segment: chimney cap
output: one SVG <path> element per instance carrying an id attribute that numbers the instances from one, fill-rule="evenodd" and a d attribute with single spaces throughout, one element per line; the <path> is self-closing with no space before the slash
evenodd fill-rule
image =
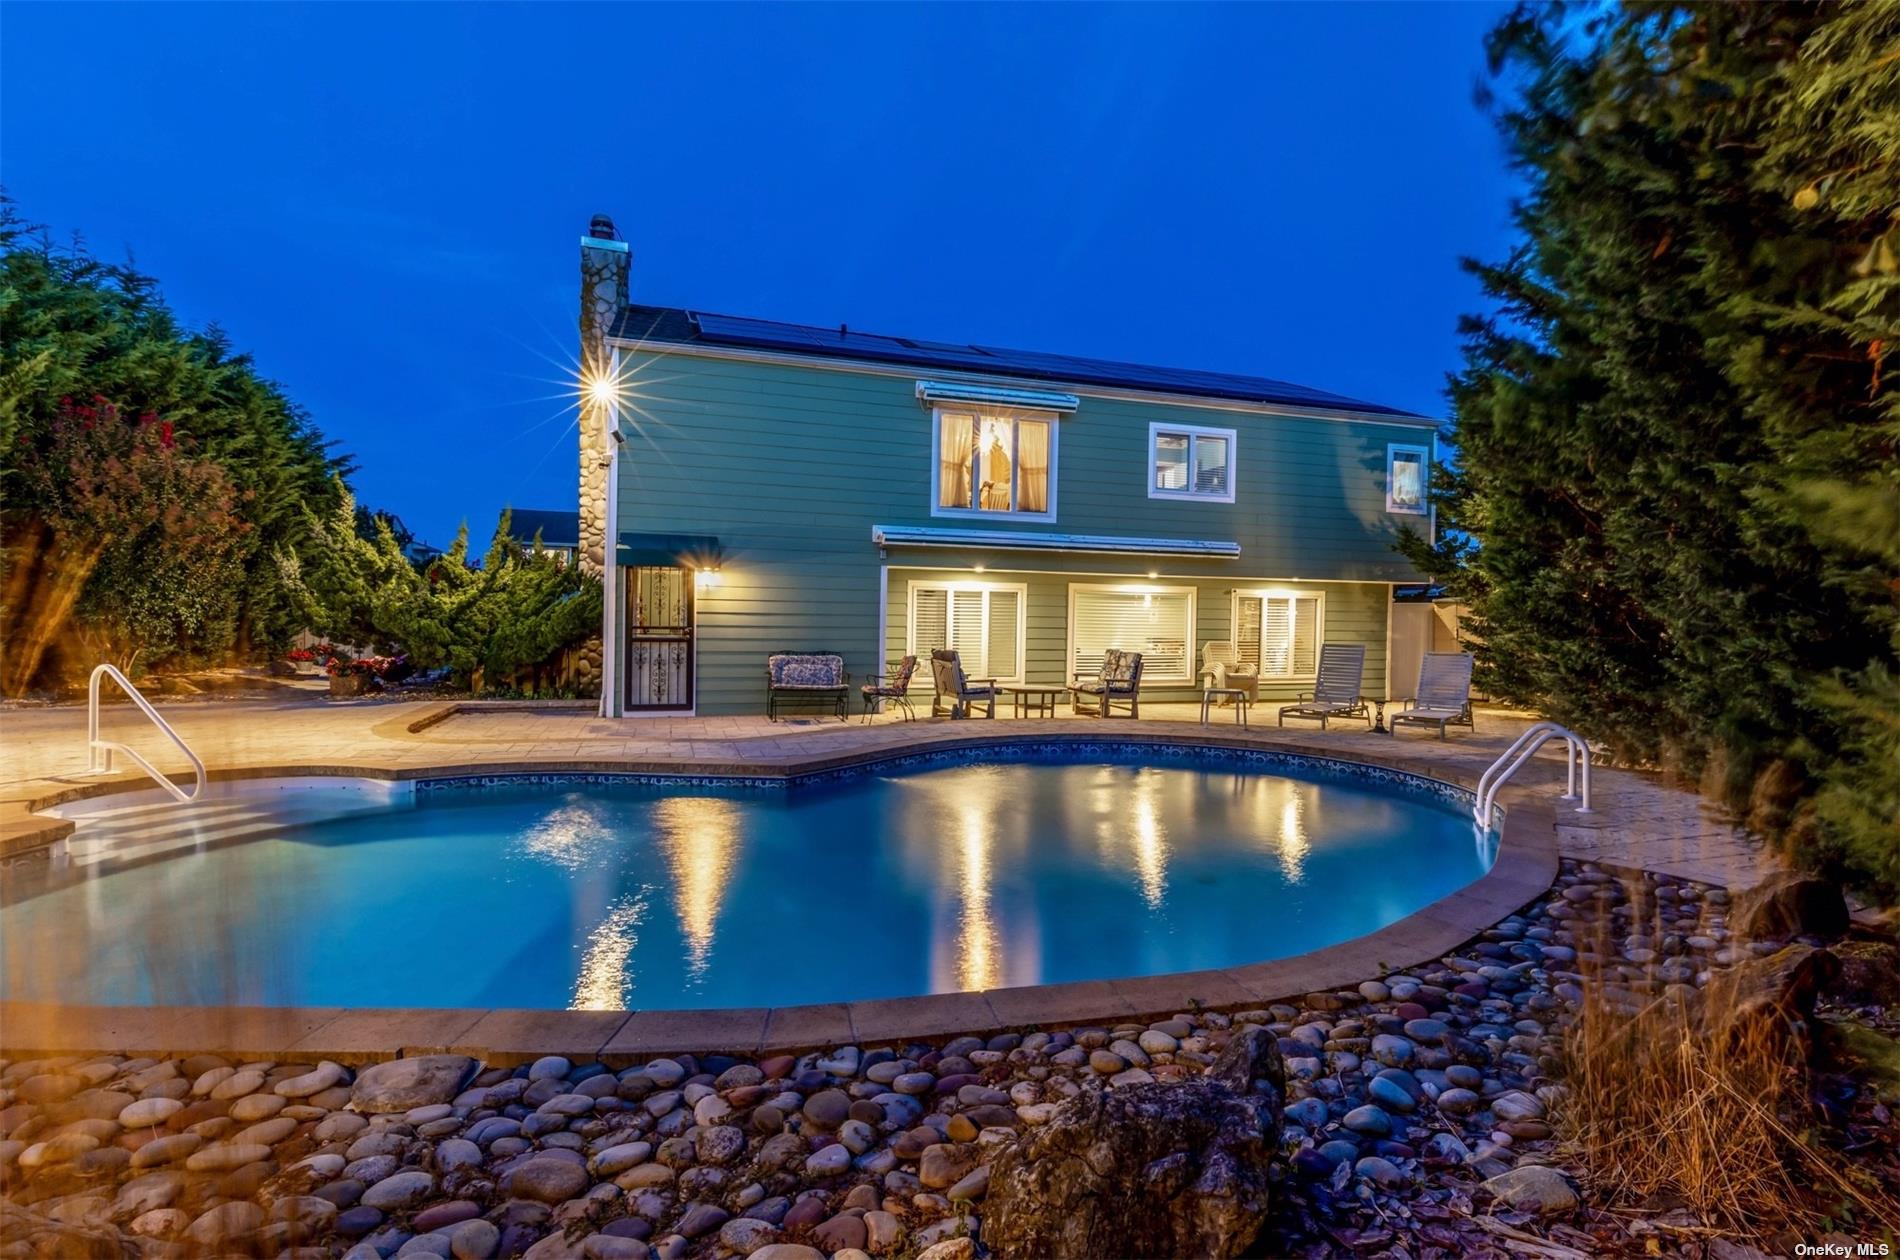
<path id="1" fill-rule="evenodd" d="M 603 214 L 594 214 L 590 223 L 589 234 L 591 238 L 603 240 L 618 240 L 618 235 L 613 221 L 609 215 Z"/>

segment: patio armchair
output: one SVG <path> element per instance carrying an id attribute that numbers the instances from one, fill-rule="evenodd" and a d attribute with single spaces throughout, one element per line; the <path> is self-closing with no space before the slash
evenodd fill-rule
<path id="1" fill-rule="evenodd" d="M 1250 702 L 1258 699 L 1259 670 L 1257 665 L 1242 664 L 1234 641 L 1208 641 L 1204 646 L 1201 676 L 1204 689 L 1237 689 L 1245 691 Z"/>
<path id="2" fill-rule="evenodd" d="M 931 656 L 935 689 L 932 700 L 931 717 L 938 717 L 942 704 L 949 703 L 948 714 L 953 719 L 966 718 L 974 708 L 982 707 L 985 717 L 994 719 L 997 694 L 997 680 L 993 678 L 971 679 L 964 674 L 959 655 L 955 649 L 933 649 Z"/>
<path id="3" fill-rule="evenodd" d="M 1390 716 L 1389 720 L 1395 732 L 1400 722 L 1423 725 L 1436 725 L 1440 740 L 1446 738 L 1447 725 L 1462 725 L 1475 730 L 1470 703 L 1470 692 L 1473 658 L 1467 653 L 1426 653 L 1421 663 L 1419 680 L 1415 695 L 1404 710 Z"/>
<path id="4" fill-rule="evenodd" d="M 1278 712 L 1278 725 L 1284 726 L 1285 717 L 1316 718 L 1325 730 L 1330 719 L 1338 717 L 1362 717 L 1370 728 L 1372 719 L 1362 693 L 1366 648 L 1364 644 L 1340 643 L 1324 643 L 1321 647 L 1314 687 L 1311 693 L 1300 693 L 1295 704 L 1283 707 Z"/>
<path id="5" fill-rule="evenodd" d="M 866 721 L 888 701 L 901 708 L 907 721 L 914 718 L 914 711 L 908 696 L 908 690 L 918 664 L 916 655 L 905 655 L 885 674 L 860 687 Z"/>
<path id="6" fill-rule="evenodd" d="M 1096 679 L 1073 678 L 1069 686 L 1073 712 L 1105 718 L 1112 715 L 1112 705 L 1126 704 L 1131 718 L 1139 718 L 1139 693 L 1143 662 L 1142 653 L 1110 649 L 1106 652 L 1101 674 Z"/>

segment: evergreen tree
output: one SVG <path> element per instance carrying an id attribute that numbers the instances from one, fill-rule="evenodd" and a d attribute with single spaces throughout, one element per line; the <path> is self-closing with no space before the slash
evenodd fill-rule
<path id="1" fill-rule="evenodd" d="M 1523 7 L 1494 31 L 1490 51 L 1516 96 L 1499 121 L 1528 191 L 1514 212 L 1522 242 L 1505 262 L 1474 267 L 1497 311 L 1465 322 L 1467 365 L 1451 384 L 1458 463 L 1434 488 L 1445 538 L 1434 549 L 1410 537 L 1407 553 L 1470 603 L 1482 680 L 1498 694 L 1535 705 L 1629 759 L 1679 767 L 1771 829 L 1848 876 L 1897 887 L 1892 709 L 1879 719 L 1896 658 L 1894 544 L 1863 528 L 1892 522 L 1897 414 L 1893 383 L 1882 374 L 1896 347 L 1893 173 L 1900 164 L 1900 4 L 1630 5 L 1575 21 L 1571 9 Z"/>

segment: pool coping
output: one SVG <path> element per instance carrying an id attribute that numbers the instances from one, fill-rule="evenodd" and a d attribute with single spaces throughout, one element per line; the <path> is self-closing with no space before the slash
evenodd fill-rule
<path id="1" fill-rule="evenodd" d="M 1371 934 L 1289 958 L 1202 971 L 805 1006 L 670 1010 L 588 1011 L 504 1008 L 110 1007 L 28 1002 L 0 1003 L 0 1053 L 11 1055 L 97 1052 L 151 1054 L 217 1050 L 252 1058 L 357 1063 L 424 1053 L 460 1053 L 501 1066 L 552 1054 L 622 1066 L 667 1053 L 760 1054 L 938 1039 L 959 1034 L 1143 1021 L 1194 1009 L 1239 1010 L 1330 991 L 1442 957 L 1546 892 L 1558 874 L 1557 810 L 1549 786 L 1506 788 L 1497 857 L 1489 871 L 1468 885 Z M 1029 743 L 1180 746 L 1261 751 L 1390 770 L 1470 791 L 1477 779 L 1462 767 L 1400 755 L 1377 755 L 1301 739 L 1265 739 L 1193 728 L 1165 730 L 1119 727 L 1030 734 L 962 729 L 878 748 L 764 764 L 675 759 L 548 758 L 395 766 L 302 763 L 217 769 L 208 777 L 220 781 L 297 776 L 359 777 L 403 781 L 535 775 L 647 775 L 789 780 L 912 757 Z M 24 803 L 30 812 L 89 797 L 149 786 L 149 780 L 125 779 L 61 787 Z M 14 861 L 71 833 L 71 821 L 44 819 L 35 843 L 14 828 L 0 855 Z"/>

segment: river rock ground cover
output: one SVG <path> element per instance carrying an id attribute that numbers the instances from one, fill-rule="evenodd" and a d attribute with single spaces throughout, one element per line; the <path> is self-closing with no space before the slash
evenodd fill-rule
<path id="1" fill-rule="evenodd" d="M 332 1063 L 237 1062 L 215 1056 L 70 1058 L 0 1063 L 0 1257 L 91 1255 L 443 1256 L 677 1260 L 748 1255 L 761 1260 L 965 1259 L 984 1254 L 992 1165 L 1082 1094 L 1198 1079 L 1243 1030 L 1262 1028 L 1284 1082 L 1272 1204 L 1250 1255 L 1572 1256 L 1614 1253 L 1751 1257 L 1679 1211 L 1630 1212 L 1595 1202 L 1559 1142 L 1563 1032 L 1585 994 L 1635 1002 L 1689 995 L 1724 969 L 1778 949 L 1778 941 L 1741 942 L 1731 930 L 1725 891 L 1658 877 L 1623 878 L 1573 863 L 1550 894 L 1436 963 L 1258 1011 L 1191 1011 L 1139 1024 L 961 1037 L 934 1044 L 837 1048 L 797 1057 L 674 1056 L 622 1068 L 556 1059 L 496 1069 L 456 1056 L 422 1056 L 351 1070 Z M 1880 1125 L 1883 1104 L 1851 1089 L 1837 1109 Z M 1891 1159 L 1893 1134 L 1867 1143 Z"/>

